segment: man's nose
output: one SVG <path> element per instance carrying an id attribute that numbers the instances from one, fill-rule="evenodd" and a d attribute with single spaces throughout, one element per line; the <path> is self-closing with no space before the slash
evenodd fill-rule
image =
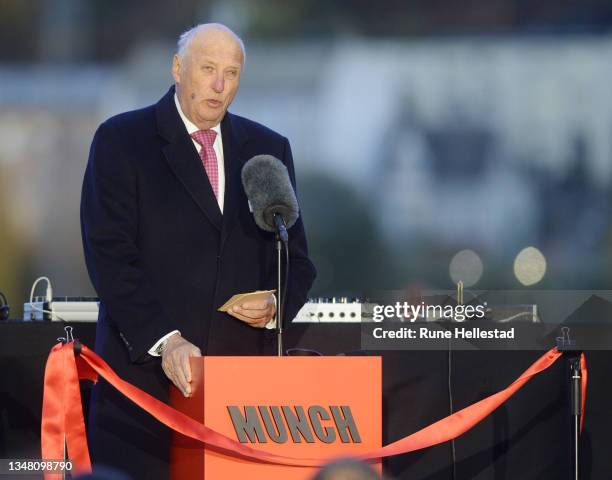
<path id="1" fill-rule="evenodd" d="M 222 93 L 224 89 L 224 76 L 221 74 L 217 74 L 219 75 L 216 75 L 214 80 L 213 83 L 213 90 L 217 93 Z"/>

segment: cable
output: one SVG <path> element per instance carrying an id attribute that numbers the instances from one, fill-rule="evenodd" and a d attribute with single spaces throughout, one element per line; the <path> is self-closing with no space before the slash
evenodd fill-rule
<path id="1" fill-rule="evenodd" d="M 30 308 L 32 308 L 32 309 L 43 313 L 47 313 L 52 315 L 52 319 L 54 318 L 60 321 L 65 322 L 67 321 L 59 315 L 57 313 L 50 310 L 43 309 L 37 306 L 32 303 L 30 303 Z"/>
<path id="2" fill-rule="evenodd" d="M 10 306 L 8 302 L 7 297 L 0 290 L 0 321 L 5 321 L 9 319 L 10 313 Z"/>
<path id="3" fill-rule="evenodd" d="M 31 289 L 29 301 L 32 303 L 35 289 L 39 282 L 43 280 L 47 282 L 46 297 L 47 302 L 51 302 L 53 297 L 53 294 L 51 282 L 49 278 L 45 276 L 41 276 L 36 279 L 33 284 Z"/>
<path id="4" fill-rule="evenodd" d="M 44 309 L 34 305 L 34 301 L 33 301 L 35 289 L 39 282 L 43 280 L 47 282 L 46 295 L 45 293 L 46 303 L 51 304 L 53 299 L 53 292 L 51 282 L 49 278 L 45 276 L 41 276 L 35 280 L 32 286 L 29 300 L 31 309 L 44 313 L 51 314 L 52 321 L 54 317 L 60 321 L 67 321 L 53 311 Z"/>

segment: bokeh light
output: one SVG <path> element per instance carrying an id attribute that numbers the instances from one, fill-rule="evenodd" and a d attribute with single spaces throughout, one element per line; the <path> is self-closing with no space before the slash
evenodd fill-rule
<path id="1" fill-rule="evenodd" d="M 455 254 L 450 263 L 449 272 L 453 283 L 463 282 L 465 287 L 470 287 L 476 284 L 481 278 L 483 271 L 483 265 L 481 259 L 473 250 L 466 249 Z"/>
<path id="2" fill-rule="evenodd" d="M 525 286 L 530 286 L 540 282 L 543 278 L 546 272 L 547 263 L 545 258 L 541 251 L 534 247 L 530 246 L 522 250 L 516 257 L 514 263 L 514 272 L 516 277 L 521 284 Z"/>

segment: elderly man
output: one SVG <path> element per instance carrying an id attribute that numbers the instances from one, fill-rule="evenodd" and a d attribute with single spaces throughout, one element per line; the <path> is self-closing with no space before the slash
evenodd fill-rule
<path id="1" fill-rule="evenodd" d="M 205 23 L 182 34 L 171 68 L 175 83 L 157 104 L 113 117 L 102 124 L 94 136 L 84 180 L 81 208 L 83 245 L 89 274 L 101 301 L 95 350 L 125 379 L 166 402 L 170 380 L 187 396 L 191 394 L 189 357 L 203 354 L 250 355 L 274 352 L 273 319 L 276 307 L 273 296 L 257 302 L 245 302 L 227 314 L 216 311 L 233 294 L 275 288 L 275 260 L 272 235 L 256 227 L 239 177 L 243 164 L 255 155 L 270 154 L 284 161 L 295 187 L 291 150 L 286 138 L 257 123 L 226 112 L 239 87 L 245 56 L 242 41 L 227 26 Z M 89 424 L 90 445 L 94 464 L 110 465 L 130 473 L 134 478 L 168 478 L 169 431 L 117 393 L 103 380 L 93 390 Z M 285 318 L 292 318 L 303 304 L 316 273 L 308 257 L 304 229 L 300 219 L 290 230 L 290 257 L 291 265 Z"/>

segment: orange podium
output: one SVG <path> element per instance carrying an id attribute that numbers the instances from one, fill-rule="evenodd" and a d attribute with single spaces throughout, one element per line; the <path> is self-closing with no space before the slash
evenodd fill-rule
<path id="1" fill-rule="evenodd" d="M 173 386 L 171 390 L 171 405 L 197 421 L 249 447 L 283 456 L 298 458 L 328 458 L 353 456 L 381 448 L 381 357 L 356 356 L 352 357 L 199 357 L 191 359 L 193 396 L 187 399 Z M 171 455 L 171 479 L 196 479 L 305 480 L 312 477 L 317 468 L 281 465 L 252 460 L 217 451 L 180 434 L 173 432 Z M 373 465 L 380 471 L 380 461 Z"/>

